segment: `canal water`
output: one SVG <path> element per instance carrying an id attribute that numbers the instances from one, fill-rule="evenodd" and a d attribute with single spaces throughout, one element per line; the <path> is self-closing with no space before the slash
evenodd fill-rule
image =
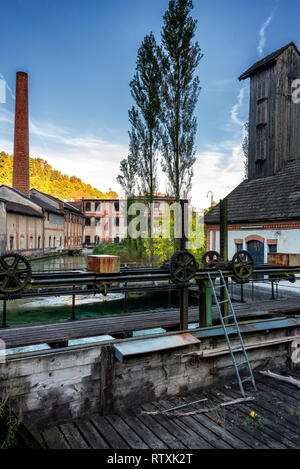
<path id="1" fill-rule="evenodd" d="M 7 302 L 7 324 L 12 325 L 31 323 L 48 322 L 69 319 L 71 315 L 72 296 L 59 296 L 57 297 L 39 297 L 27 299 L 23 299 L 11 300 Z M 124 295 L 120 294 L 109 294 L 105 297 L 100 295 L 81 295 L 76 298 L 76 318 L 82 318 L 95 317 L 109 315 L 116 315 L 124 313 Z M 143 293 L 132 293 L 128 295 L 127 306 L 127 312 L 130 313 L 141 311 L 160 310 L 168 307 L 168 292 L 152 292 L 147 294 Z M 32 260 L 31 263 L 33 271 L 67 270 L 82 269 L 86 267 L 86 252 L 78 256 L 62 256 L 39 260 Z M 173 292 L 171 306 L 176 306 L 178 303 L 176 292 Z"/>

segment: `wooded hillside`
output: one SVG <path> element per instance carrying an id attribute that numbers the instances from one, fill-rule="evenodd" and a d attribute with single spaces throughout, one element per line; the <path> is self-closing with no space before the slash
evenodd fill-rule
<path id="1" fill-rule="evenodd" d="M 82 198 L 118 198 L 118 194 L 112 190 L 107 193 L 104 193 L 97 189 L 93 188 L 90 184 L 86 184 L 79 178 L 75 176 L 70 177 L 53 168 L 47 162 L 40 158 L 30 158 L 30 187 L 41 191 L 56 197 L 70 201 L 71 199 L 78 200 Z M 0 152 L 0 183 L 10 185 L 12 185 L 13 165 L 13 156 L 9 155 L 4 152 Z"/>

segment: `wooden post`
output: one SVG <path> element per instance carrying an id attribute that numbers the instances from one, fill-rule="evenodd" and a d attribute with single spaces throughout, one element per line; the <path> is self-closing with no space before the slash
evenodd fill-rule
<path id="1" fill-rule="evenodd" d="M 228 261 L 228 200 L 223 198 L 220 202 L 220 254 L 224 261 Z M 223 316 L 228 316 L 228 303 L 221 304 L 221 309 Z M 224 301 L 226 299 L 224 289 L 221 289 L 221 301 Z M 228 280 L 226 277 L 225 280 L 228 290 Z M 226 319 L 224 323 L 228 324 L 228 319 Z"/>
<path id="2" fill-rule="evenodd" d="M 188 287 L 182 287 L 180 293 L 180 330 L 188 330 L 188 304 L 189 292 Z M 180 200 L 181 210 L 181 217 L 182 229 L 181 234 L 180 247 L 181 251 L 186 251 L 186 230 L 188 225 L 187 222 L 187 218 L 188 214 L 187 209 L 187 200 Z"/>
<path id="3" fill-rule="evenodd" d="M 7 301 L 5 300 L 3 300 L 3 304 L 2 319 L 2 323 L 1 328 L 8 328 L 9 326 L 7 324 Z"/>
<path id="4" fill-rule="evenodd" d="M 112 413 L 113 407 L 113 390 L 114 368 L 114 363 L 115 359 L 114 354 L 114 350 L 113 346 L 110 345 L 102 347 L 101 352 L 100 375 L 100 395 L 101 415 L 107 415 Z"/>
<path id="5" fill-rule="evenodd" d="M 203 280 L 198 282 L 199 300 L 199 327 L 203 328 L 212 326 L 212 298 L 211 289 L 209 281 Z"/>

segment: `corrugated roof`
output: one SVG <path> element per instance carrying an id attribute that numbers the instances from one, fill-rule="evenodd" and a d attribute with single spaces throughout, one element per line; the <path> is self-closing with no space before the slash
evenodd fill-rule
<path id="1" fill-rule="evenodd" d="M 300 160 L 289 163 L 279 172 L 274 176 L 246 181 L 244 181 L 231 192 L 226 198 L 228 201 L 228 223 L 276 221 L 283 220 L 300 220 Z M 210 224 L 218 224 L 220 215 L 219 204 L 205 216 L 205 223 Z"/>
<path id="2" fill-rule="evenodd" d="M 286 50 L 290 47 L 291 47 L 292 45 L 300 56 L 300 53 L 294 42 L 292 42 L 274 52 L 263 59 L 259 61 L 254 64 L 245 72 L 239 77 L 239 80 L 243 80 L 249 77 L 253 74 L 265 68 L 269 67 L 274 63 L 275 63 L 278 57 Z"/>

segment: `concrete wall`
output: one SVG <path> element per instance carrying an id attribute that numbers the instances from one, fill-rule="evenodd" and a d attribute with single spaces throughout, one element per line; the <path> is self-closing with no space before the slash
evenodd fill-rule
<path id="1" fill-rule="evenodd" d="M 103 371 L 105 345 L 97 345 L 33 353 L 26 357 L 12 357 L 0 365 L 0 389 L 8 394 L 15 410 L 22 409 L 24 422 L 39 428 L 60 423 L 91 413 L 100 411 L 104 407 L 103 390 L 106 386 Z M 111 398 L 113 406 L 110 411 L 134 406 L 162 398 L 219 384 L 225 380 L 235 377 L 229 354 L 212 358 L 179 357 L 179 355 L 196 350 L 200 347 L 196 345 L 180 348 L 127 358 L 123 363 L 114 358 L 111 373 Z M 253 369 L 260 367 L 273 370 L 288 367 L 290 352 L 290 345 L 283 344 L 249 351 L 249 356 Z M 262 340 L 284 337 L 288 334 L 293 335 L 300 334 L 300 326 L 294 326 L 288 329 L 281 329 L 243 334 L 246 344 Z M 225 346 L 224 337 L 211 337 L 201 338 L 201 349 L 208 349 Z"/>

